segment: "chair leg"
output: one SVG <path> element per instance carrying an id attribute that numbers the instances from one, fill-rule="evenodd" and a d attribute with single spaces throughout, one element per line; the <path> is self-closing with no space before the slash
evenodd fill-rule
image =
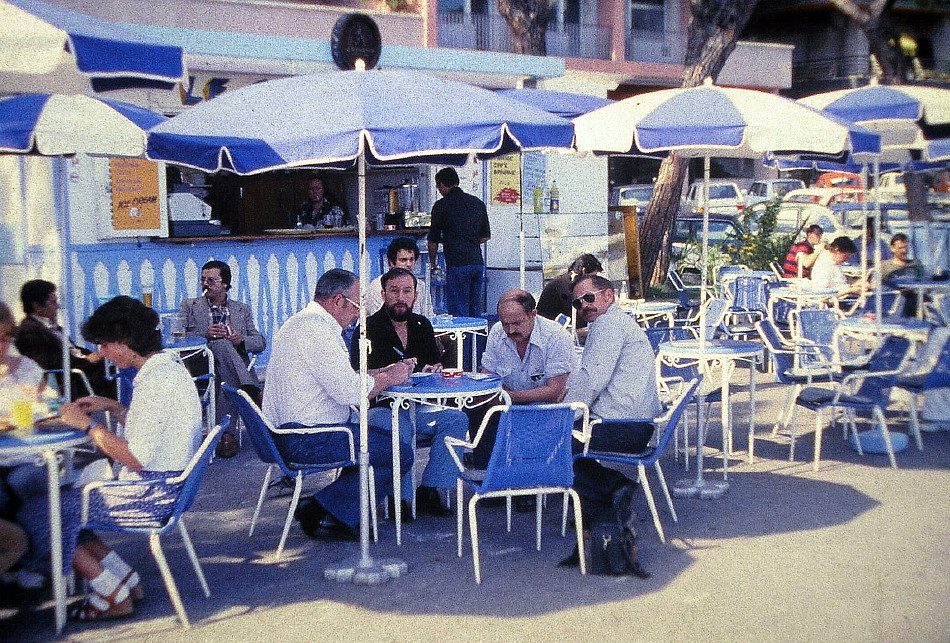
<path id="1" fill-rule="evenodd" d="M 567 491 L 571 495 L 575 516 L 575 527 L 579 560 L 579 565 L 582 576 L 586 574 L 586 560 L 583 535 L 583 521 L 581 512 L 580 499 L 578 494 L 573 488 Z"/>
<path id="2" fill-rule="evenodd" d="M 895 455 L 893 450 L 891 438 L 890 434 L 883 411 L 880 406 L 875 406 L 873 411 L 874 415 L 877 420 L 885 445 L 889 461 L 891 468 L 896 469 L 898 468 Z"/>
<path id="3" fill-rule="evenodd" d="M 654 465 L 660 484 L 665 496 L 673 521 L 678 523 L 678 519 L 670 492 L 660 465 L 658 459 L 654 464 Z"/>
<path id="4" fill-rule="evenodd" d="M 638 478 L 640 483 L 644 490 L 644 494 L 647 500 L 656 530 L 662 543 L 666 542 L 665 536 L 652 493 L 646 474 L 645 469 L 641 463 L 638 467 Z"/>
<path id="5" fill-rule="evenodd" d="M 818 471 L 819 465 L 821 446 L 821 441 L 823 429 L 822 415 L 820 409 L 816 414 L 815 439 L 814 452 L 813 471 Z"/>
<path id="6" fill-rule="evenodd" d="M 167 592 L 180 621 L 185 628 L 191 627 L 179 593 L 161 546 L 159 535 L 154 533 L 149 536 L 149 545 L 154 558 L 162 576 Z"/>
<path id="7" fill-rule="evenodd" d="M 909 404 L 910 426 L 910 430 L 914 438 L 917 449 L 921 451 L 923 450 L 923 446 L 919 420 L 919 415 L 916 400 L 916 393 L 912 392 L 909 392 Z"/>
<path id="8" fill-rule="evenodd" d="M 561 530 L 561 534 L 562 538 L 566 536 L 566 530 L 568 513 L 569 505 L 569 495 L 566 491 L 562 496 L 562 509 Z"/>
<path id="9" fill-rule="evenodd" d="M 470 535 L 472 550 L 475 579 L 477 584 L 481 584 L 478 534 L 476 512 L 476 503 L 479 498 L 478 494 L 474 494 L 469 501 L 468 507 L 470 531 Z"/>
<path id="10" fill-rule="evenodd" d="M 777 422 L 773 426 L 771 437 L 777 437 L 780 427 L 787 429 L 791 421 L 790 417 L 795 406 L 794 401 L 800 391 L 800 385 L 796 384 L 788 390 L 782 414 Z"/>
<path id="11" fill-rule="evenodd" d="M 462 541 L 463 519 L 463 483 L 460 477 L 457 481 L 456 506 L 457 547 L 457 555 L 460 559 L 462 556 Z"/>
<path id="12" fill-rule="evenodd" d="M 272 464 L 267 467 L 256 507 L 253 515 L 249 533 L 249 537 L 253 535 L 266 494 L 272 475 L 274 465 Z"/>
<path id="13" fill-rule="evenodd" d="M 203 591 L 206 598 L 210 598 L 211 592 L 201 565 L 194 549 L 193 544 L 183 521 L 180 517 L 179 519 L 178 526 L 184 545 Z"/>
<path id="14" fill-rule="evenodd" d="M 510 533 L 512 529 L 512 497 L 507 495 L 506 500 L 506 530 Z"/>
<path id="15" fill-rule="evenodd" d="M 295 485 L 292 497 L 281 535 L 277 550 L 275 551 L 274 560 L 279 561 L 281 557 L 289 531 L 293 517 L 294 512 L 298 504 L 301 493 L 303 477 L 299 472 L 295 479 Z"/>
<path id="16" fill-rule="evenodd" d="M 537 494 L 536 497 L 535 509 L 536 517 L 536 550 L 541 552 L 541 534 L 542 512 L 542 494 Z"/>

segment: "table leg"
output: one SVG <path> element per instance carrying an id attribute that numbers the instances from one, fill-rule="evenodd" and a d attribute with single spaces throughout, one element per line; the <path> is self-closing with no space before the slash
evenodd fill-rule
<path id="1" fill-rule="evenodd" d="M 393 459 L 392 480 L 394 512 L 393 518 L 395 523 L 396 533 L 396 544 L 401 546 L 401 498 L 400 453 L 399 412 L 401 404 L 399 400 L 394 400 L 391 409 L 391 426 L 392 448 Z"/>
<path id="2" fill-rule="evenodd" d="M 709 481 L 704 479 L 703 464 L 703 455 L 706 431 L 705 398 L 699 389 L 697 393 L 697 401 L 700 411 L 697 418 L 696 455 L 696 479 L 681 479 L 674 484 L 673 495 L 677 497 L 685 497 L 705 499 L 718 499 L 729 489 L 729 483 L 725 481 Z M 703 367 L 704 372 L 709 370 Z"/>
<path id="3" fill-rule="evenodd" d="M 51 581 L 55 606 L 55 624 L 57 635 L 61 632 L 65 624 L 66 618 L 66 607 L 65 584 L 62 571 L 63 564 L 61 517 L 60 482 L 57 454 L 54 450 L 47 450 L 42 453 L 47 469 L 51 551 Z"/>
<path id="4" fill-rule="evenodd" d="M 728 459 L 732 450 L 732 425 L 731 402 L 731 388 L 730 384 L 735 365 L 732 360 L 726 359 L 721 363 L 722 381 L 722 391 L 721 412 L 723 447 L 723 480 L 728 480 Z"/>
<path id="5" fill-rule="evenodd" d="M 457 349 L 457 368 L 463 371 L 465 366 L 463 362 L 464 350 L 464 333 L 460 332 L 453 332 L 453 336 Z"/>
<path id="6" fill-rule="evenodd" d="M 759 357 L 753 357 L 750 361 L 750 413 L 748 443 L 748 463 L 753 465 L 754 459 L 755 405 L 755 375 L 757 366 L 759 362 Z"/>

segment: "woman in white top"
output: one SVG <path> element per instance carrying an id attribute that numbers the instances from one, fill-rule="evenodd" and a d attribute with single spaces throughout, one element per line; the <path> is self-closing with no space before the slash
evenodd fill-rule
<path id="1" fill-rule="evenodd" d="M 187 369 L 170 354 L 163 352 L 158 315 L 139 301 L 121 295 L 102 305 L 82 327 L 83 338 L 99 346 L 99 352 L 119 367 L 139 369 L 133 381 L 133 394 L 128 408 L 114 400 L 97 396 L 82 398 L 62 408 L 62 420 L 68 424 L 84 428 L 95 445 L 121 466 L 117 478 L 122 479 L 160 479 L 178 474 L 185 468 L 196 451 L 201 439 L 201 407 L 196 388 Z M 86 600 L 70 614 L 75 620 L 96 620 L 126 616 L 133 612 L 133 599 L 142 597 L 138 574 L 101 541 L 89 532 L 82 532 L 73 559 L 73 567 L 89 581 L 91 589 Z M 91 516 L 121 504 L 123 511 L 161 520 L 160 512 L 170 512 L 170 506 L 161 507 L 161 493 L 150 492 L 145 495 L 117 497 L 94 496 L 90 509 Z M 89 413 L 108 410 L 124 427 L 124 439 L 92 419 Z"/>
<path id="2" fill-rule="evenodd" d="M 854 242 L 846 236 L 839 236 L 817 258 L 811 270 L 811 287 L 816 290 L 835 290 L 839 296 L 860 293 L 862 289 L 860 283 L 849 284 L 845 275 L 840 266 L 847 261 L 856 250 Z"/>

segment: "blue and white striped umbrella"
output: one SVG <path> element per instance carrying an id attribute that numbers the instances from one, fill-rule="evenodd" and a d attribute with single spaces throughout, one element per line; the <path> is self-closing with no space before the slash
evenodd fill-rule
<path id="1" fill-rule="evenodd" d="M 875 77 L 864 87 L 820 93 L 799 99 L 800 103 L 857 124 L 881 134 L 884 151 L 882 160 L 900 162 L 907 160 L 939 160 L 943 154 L 939 151 L 946 148 L 947 142 L 938 144 L 935 150 L 931 148 L 932 143 L 941 139 L 950 139 L 950 90 L 926 86 L 898 85 L 879 85 Z"/>
<path id="2" fill-rule="evenodd" d="M 332 72 L 277 79 L 239 88 L 198 105 L 154 128 L 149 135 L 148 157 L 212 172 L 224 169 L 241 175 L 297 166 L 352 166 L 363 153 L 369 164 L 420 162 L 462 164 L 469 154 L 494 155 L 523 150 L 570 147 L 573 135 L 572 122 L 485 89 L 410 71 L 369 70 Z"/>
<path id="3" fill-rule="evenodd" d="M 153 41 L 129 27 L 97 18 L 40 0 L 0 0 L 0 71 L 23 74 L 45 74 L 53 71 L 68 58 L 67 51 L 75 58 L 75 66 L 79 73 L 92 79 L 94 88 L 98 90 L 106 88 L 97 83 L 119 83 L 123 86 L 148 86 L 155 83 L 174 84 L 184 79 L 183 48 Z"/>
<path id="4" fill-rule="evenodd" d="M 561 117 L 571 119 L 599 108 L 614 103 L 614 100 L 587 95 L 559 91 L 528 88 L 500 90 L 497 93 L 544 110 Z"/>
<path id="5" fill-rule="evenodd" d="M 166 117 L 141 107 L 122 101 L 78 95 L 35 93 L 0 99 L 0 152 L 15 153 L 35 153 L 51 156 L 85 153 L 95 155 L 124 156 L 136 157 L 145 155 L 146 130 L 166 120 Z"/>
<path id="6" fill-rule="evenodd" d="M 755 158 L 769 152 L 780 154 L 810 153 L 831 155 L 850 154 L 876 154 L 880 148 L 879 137 L 873 133 L 799 104 L 790 99 L 760 91 L 716 86 L 708 82 L 700 87 L 660 90 L 634 96 L 574 118 L 576 146 L 579 151 L 626 153 L 653 153 L 674 151 L 683 156 Z"/>

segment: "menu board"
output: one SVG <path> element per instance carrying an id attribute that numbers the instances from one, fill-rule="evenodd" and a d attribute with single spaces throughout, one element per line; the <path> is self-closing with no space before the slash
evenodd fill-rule
<path id="1" fill-rule="evenodd" d="M 110 158 L 109 163 L 111 202 L 111 236 L 167 236 L 167 217 L 163 216 L 166 210 L 165 203 L 165 192 L 159 164 L 148 160 L 133 158 Z"/>

